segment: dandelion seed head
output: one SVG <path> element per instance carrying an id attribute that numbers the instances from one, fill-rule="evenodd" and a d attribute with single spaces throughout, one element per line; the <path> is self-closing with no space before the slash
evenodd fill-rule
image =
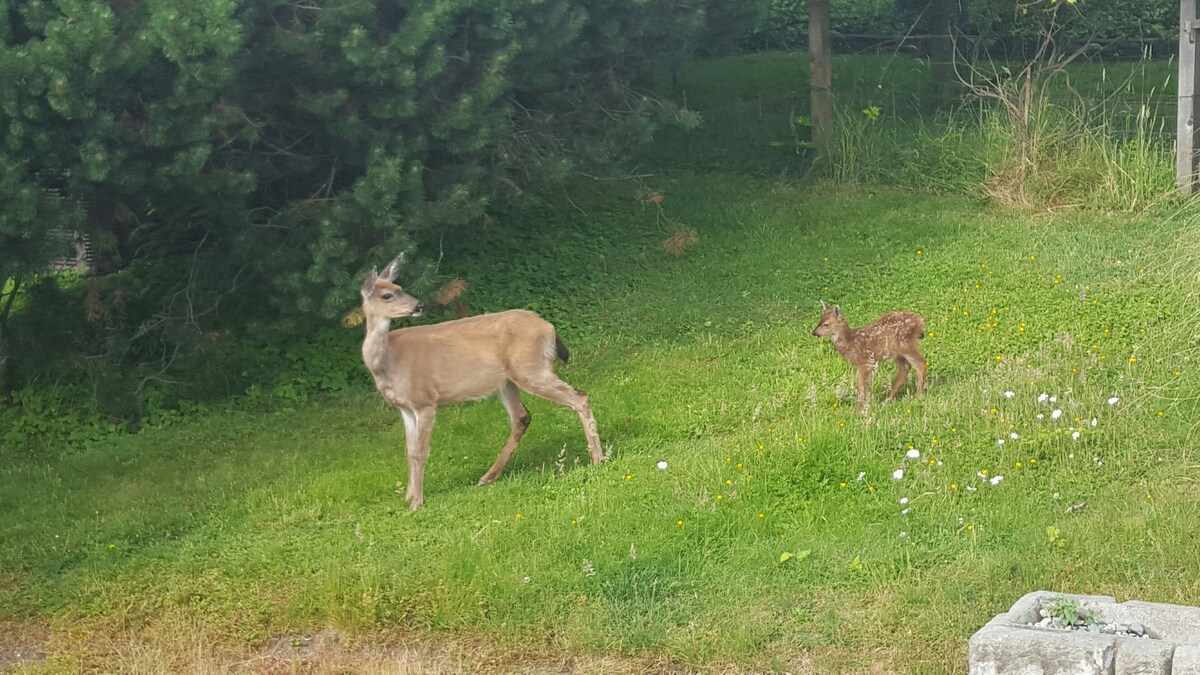
<path id="1" fill-rule="evenodd" d="M 657 469 L 665 471 L 668 467 L 668 462 L 664 461 L 659 461 L 656 465 Z"/>
<path id="2" fill-rule="evenodd" d="M 916 449 L 911 449 L 907 451 L 906 456 L 911 459 L 916 459 L 920 457 L 920 451 Z"/>
<path id="3" fill-rule="evenodd" d="M 892 478 L 895 480 L 899 480 L 903 479 L 904 475 L 904 470 L 901 468 L 895 470 L 892 474 Z"/>

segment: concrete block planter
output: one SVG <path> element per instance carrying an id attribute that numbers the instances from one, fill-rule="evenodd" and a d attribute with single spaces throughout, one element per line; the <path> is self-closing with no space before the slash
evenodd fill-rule
<path id="1" fill-rule="evenodd" d="M 1055 673 L 1086 675 L 1200 675 L 1200 607 L 1131 601 L 1118 604 L 1113 597 L 1064 594 L 1036 590 L 1020 598 L 1008 612 L 996 616 L 971 638 L 969 650 L 969 671 L 971 675 L 1047 675 Z"/>

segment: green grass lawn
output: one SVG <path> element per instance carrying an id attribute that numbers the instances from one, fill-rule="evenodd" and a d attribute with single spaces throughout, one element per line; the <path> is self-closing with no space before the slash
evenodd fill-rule
<path id="1" fill-rule="evenodd" d="M 292 411 L 211 413 L 185 423 L 58 452 L 7 453 L 0 467 L 0 633 L 29 635 L 43 646 L 47 671 L 231 664 L 253 657 L 274 637 L 332 628 L 351 641 L 410 639 L 458 645 L 459 668 L 515 668 L 579 657 L 584 670 L 654 669 L 669 666 L 832 672 L 962 672 L 969 635 L 1023 594 L 1037 588 L 1200 605 L 1200 454 L 1190 439 L 1200 389 L 1195 341 L 1195 298 L 1177 261 L 1197 249 L 1193 230 L 1174 219 L 1004 213 L 966 199 L 875 189 L 809 185 L 710 169 L 650 179 L 667 214 L 697 231 L 700 240 L 677 259 L 662 251 L 669 228 L 621 182 L 576 189 L 565 201 L 498 208 L 495 227 L 468 242 L 447 243 L 445 263 L 472 283 L 467 299 L 476 310 L 530 306 L 556 323 L 573 356 L 562 378 L 590 393 L 610 463 L 591 468 L 576 415 L 527 396 L 534 423 L 500 482 L 476 487 L 507 435 L 505 415 L 495 399 L 443 409 L 435 431 L 422 512 L 406 510 L 403 424 L 362 378 L 362 389 Z M 891 369 L 882 367 L 869 415 L 853 414 L 853 373 L 828 344 L 810 336 L 823 300 L 839 303 L 855 326 L 891 309 L 917 310 L 927 319 L 930 386 L 924 399 L 880 404 Z"/>

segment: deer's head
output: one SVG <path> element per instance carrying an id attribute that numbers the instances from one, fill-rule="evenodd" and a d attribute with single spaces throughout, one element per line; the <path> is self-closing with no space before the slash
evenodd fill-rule
<path id="1" fill-rule="evenodd" d="M 424 311 L 424 304 L 416 298 L 408 294 L 394 281 L 404 260 L 404 254 L 400 253 L 380 274 L 374 268 L 364 282 L 360 291 L 363 301 L 363 312 L 368 316 L 383 316 L 389 318 L 419 317 Z"/>
<path id="2" fill-rule="evenodd" d="M 812 336 L 823 337 L 835 335 L 847 326 L 846 320 L 840 309 L 840 305 L 831 307 L 822 301 L 823 312 L 817 325 L 812 332 Z"/>

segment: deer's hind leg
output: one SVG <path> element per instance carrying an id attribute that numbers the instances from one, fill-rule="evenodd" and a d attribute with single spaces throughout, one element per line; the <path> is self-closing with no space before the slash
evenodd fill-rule
<path id="1" fill-rule="evenodd" d="M 897 370 L 896 378 L 892 387 L 885 401 L 886 402 L 892 401 L 898 392 L 906 382 L 910 371 L 910 367 L 906 357 L 901 356 L 896 358 Z"/>
<path id="2" fill-rule="evenodd" d="M 521 401 L 519 388 L 510 381 L 506 381 L 501 387 L 498 393 L 500 400 L 508 415 L 510 423 L 510 435 L 501 452 L 491 467 L 479 480 L 478 485 L 485 485 L 494 482 L 500 475 L 510 458 L 517 448 L 531 421 L 531 415 Z"/>
<path id="3" fill-rule="evenodd" d="M 597 464 L 603 462 L 603 456 L 595 420 L 588 395 L 583 391 L 576 389 L 557 377 L 548 364 L 545 370 L 534 375 L 513 377 L 513 381 L 522 389 L 540 397 L 570 408 L 576 412 L 580 419 L 586 438 L 592 463 Z"/>
<path id="4" fill-rule="evenodd" d="M 922 397 L 925 386 L 926 379 L 927 363 L 925 357 L 918 351 L 914 349 L 914 355 L 907 358 L 916 371 L 917 379 L 917 389 L 916 396 L 918 399 Z"/>

